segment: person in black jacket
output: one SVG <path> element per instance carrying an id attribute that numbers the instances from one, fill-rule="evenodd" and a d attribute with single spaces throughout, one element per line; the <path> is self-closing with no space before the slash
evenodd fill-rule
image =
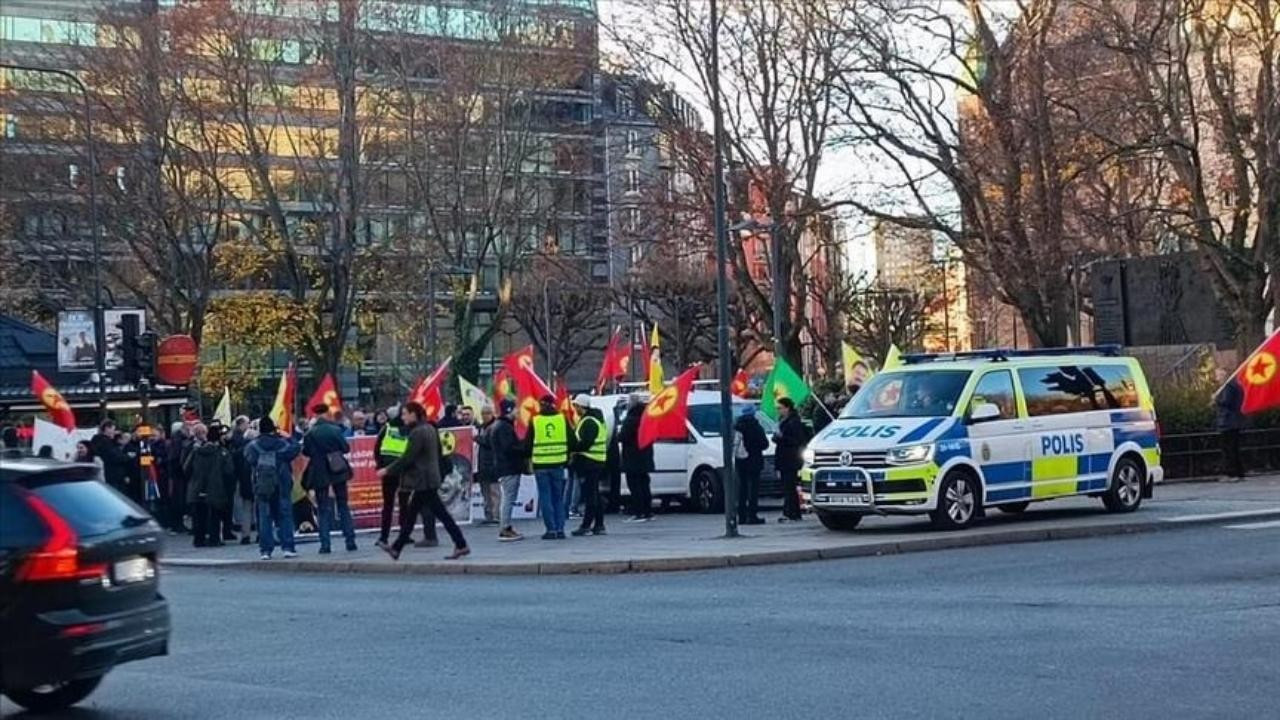
<path id="1" fill-rule="evenodd" d="M 99 458 L 102 463 L 104 480 L 111 486 L 122 492 L 127 494 L 127 458 L 117 440 L 118 430 L 114 421 L 107 419 L 100 423 L 99 432 L 93 436 L 90 442 L 95 456 Z"/>
<path id="2" fill-rule="evenodd" d="M 500 487 L 496 470 L 497 463 L 492 447 L 490 435 L 497 421 L 491 408 L 486 406 L 481 408 L 481 424 L 477 427 L 475 434 L 478 459 L 475 479 L 478 484 L 483 502 L 484 518 L 482 525 L 495 525 L 499 523 L 497 507 L 500 503 Z"/>
<path id="3" fill-rule="evenodd" d="M 756 409 L 754 405 L 748 405 L 735 423 L 735 468 L 740 488 L 738 502 L 739 523 L 743 525 L 759 525 L 765 522 L 758 514 L 759 482 L 764 463 L 763 452 L 768 448 L 769 442 L 764 430 L 756 416 Z"/>
<path id="4" fill-rule="evenodd" d="M 784 496 L 783 514 L 778 522 L 794 522 L 802 519 L 799 501 L 799 485 L 798 474 L 803 465 L 802 453 L 809 438 L 809 433 L 796 410 L 794 401 L 786 397 L 778 398 L 777 405 L 780 421 L 779 427 L 774 437 L 775 445 L 775 464 L 782 483 Z"/>
<path id="5" fill-rule="evenodd" d="M 512 511 L 517 502 L 522 475 L 526 472 L 527 460 L 524 450 L 524 445 L 517 436 L 514 425 L 515 402 L 508 399 L 501 402 L 499 416 L 487 432 L 487 441 L 494 460 L 494 471 L 501 489 L 501 497 L 499 509 L 499 540 L 506 542 L 522 540 L 523 536 L 512 528 Z"/>
<path id="6" fill-rule="evenodd" d="M 335 504 L 337 519 L 345 540 L 346 549 L 350 552 L 358 550 L 349 503 L 348 484 L 350 473 L 336 472 L 330 461 L 351 452 L 342 426 L 330 419 L 328 405 L 318 404 L 311 409 L 315 419 L 313 426 L 306 434 L 303 441 L 303 453 L 308 459 L 305 478 L 306 488 L 315 492 L 317 503 L 320 547 L 319 554 L 329 554 L 331 550 L 330 532 L 335 520 Z"/>
<path id="7" fill-rule="evenodd" d="M 1245 473 L 1240 451 L 1240 440 L 1241 432 L 1245 425 L 1245 417 L 1242 412 L 1243 393 L 1236 379 L 1230 376 L 1226 369 L 1220 367 L 1215 374 L 1222 385 L 1213 398 L 1215 411 L 1215 424 L 1220 436 L 1222 482 L 1238 482 L 1244 479 Z"/>
<path id="8" fill-rule="evenodd" d="M 622 469 L 625 474 L 627 486 L 632 499 L 633 515 L 629 522 L 647 522 L 653 519 L 650 475 L 654 470 L 654 451 L 652 445 L 641 449 L 638 444 L 638 434 L 640 422 L 647 405 L 639 395 L 632 395 L 629 400 L 629 406 L 622 423 L 618 438 L 621 449 Z"/>

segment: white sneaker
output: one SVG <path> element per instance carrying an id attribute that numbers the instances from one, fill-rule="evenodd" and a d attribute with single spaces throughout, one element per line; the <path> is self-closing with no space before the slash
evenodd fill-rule
<path id="1" fill-rule="evenodd" d="M 264 553 L 260 555 L 260 560 L 265 561 L 269 560 L 273 557 L 270 554 Z"/>
<path id="2" fill-rule="evenodd" d="M 283 558 L 288 559 L 293 559 L 299 556 L 295 551 L 285 551 L 283 554 Z"/>

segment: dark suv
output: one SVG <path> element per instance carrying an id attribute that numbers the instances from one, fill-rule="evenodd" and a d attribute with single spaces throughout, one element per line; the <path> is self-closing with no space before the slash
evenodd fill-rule
<path id="1" fill-rule="evenodd" d="M 120 663 L 167 654 L 170 629 L 168 604 L 159 591 L 157 563 L 162 541 L 158 526 L 145 511 L 96 478 L 96 467 L 32 458 L 0 459 L 0 690 L 19 705 L 36 712 L 55 712 L 83 700 L 96 688 L 105 674 Z"/>

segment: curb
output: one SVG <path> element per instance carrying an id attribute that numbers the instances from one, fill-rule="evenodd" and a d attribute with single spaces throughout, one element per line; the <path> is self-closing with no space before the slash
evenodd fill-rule
<path id="1" fill-rule="evenodd" d="M 961 533 L 924 538 L 795 550 L 779 550 L 751 553 L 624 560 L 470 564 L 464 562 L 378 563 L 357 561 L 273 562 L 184 558 L 160 560 L 163 566 L 198 569 L 243 570 L 271 573 L 310 573 L 378 575 L 482 575 L 489 576 L 607 574 L 673 572 L 784 564 L 978 547 L 1136 534 L 1210 525 L 1228 521 L 1280 519 L 1280 508 L 1144 520 L 1134 522 L 1026 529 L 967 534 Z"/>

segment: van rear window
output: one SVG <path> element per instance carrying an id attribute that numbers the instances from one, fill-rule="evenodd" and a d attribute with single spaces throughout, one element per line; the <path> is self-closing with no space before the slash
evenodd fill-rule
<path id="1" fill-rule="evenodd" d="M 1023 368 L 1018 371 L 1030 417 L 1140 407 L 1136 383 L 1129 367 L 1125 365 L 1073 365 L 1038 368 Z"/>

